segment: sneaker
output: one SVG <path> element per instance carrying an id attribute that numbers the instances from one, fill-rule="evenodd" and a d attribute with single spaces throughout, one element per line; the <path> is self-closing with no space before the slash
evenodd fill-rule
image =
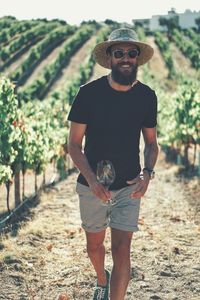
<path id="1" fill-rule="evenodd" d="M 94 293 L 93 300 L 109 300 L 109 291 L 110 277 L 110 273 L 106 270 L 105 269 L 107 280 L 107 285 L 105 286 L 100 286 L 97 284 L 95 288 Z"/>

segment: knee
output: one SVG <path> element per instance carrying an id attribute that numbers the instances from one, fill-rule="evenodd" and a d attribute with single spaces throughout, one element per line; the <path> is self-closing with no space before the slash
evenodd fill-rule
<path id="1" fill-rule="evenodd" d="M 87 253 L 90 255 L 99 251 L 103 246 L 103 244 L 101 243 L 88 243 L 87 246 Z"/>
<path id="2" fill-rule="evenodd" d="M 112 245 L 112 252 L 113 258 L 116 258 L 122 260 L 127 260 L 130 256 L 130 246 L 131 245 L 127 244 L 120 243 L 116 245 Z"/>

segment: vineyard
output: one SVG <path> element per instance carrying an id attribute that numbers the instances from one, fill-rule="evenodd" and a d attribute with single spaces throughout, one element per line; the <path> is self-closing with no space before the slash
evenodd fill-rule
<path id="1" fill-rule="evenodd" d="M 37 36 L 38 42 L 30 48 L 26 56 L 18 67 L 6 77 L 2 73 L 0 90 L 1 96 L 1 141 L 0 148 L 1 158 L 0 183 L 5 184 L 7 191 L 7 208 L 10 213 L 9 195 L 11 182 L 14 180 L 15 184 L 15 206 L 16 208 L 25 197 L 25 175 L 28 170 L 33 170 L 35 177 L 35 193 L 38 189 L 37 180 L 37 175 L 44 173 L 43 178 L 43 185 L 45 182 L 45 170 L 49 163 L 53 163 L 61 177 L 65 176 L 67 166 L 67 148 L 68 126 L 66 119 L 70 105 L 80 85 L 86 82 L 91 76 L 94 63 L 91 53 L 92 49 L 96 43 L 106 37 L 110 30 L 108 26 L 101 26 L 97 24 L 86 24 L 78 28 L 53 22 L 41 25 L 29 22 L 33 29 L 28 29 L 11 42 L 12 46 L 14 42 L 18 45 L 17 50 L 24 49 L 26 44 L 30 44 L 30 36 L 32 37 L 31 41 Z M 87 54 L 75 74 L 71 74 L 71 78 L 66 78 L 66 82 L 64 86 L 58 87 L 47 97 L 48 91 L 59 77 L 63 69 L 70 62 L 70 57 L 90 39 L 96 35 L 95 39 L 87 50 Z M 34 69 L 38 66 L 42 59 L 46 59 L 53 49 L 57 47 L 62 41 L 62 46 L 54 59 L 45 67 L 41 70 L 40 75 L 33 79 L 31 84 L 27 86 L 26 81 L 31 75 Z M 9 63 L 2 60 L 2 69 Z M 23 177 L 21 189 L 20 182 L 20 172 Z M 13 48 L 6 44 L 5 51 Z M 12 56 L 16 58 L 15 51 Z M 1 53 L 5 53 L 3 47 Z M 20 188 L 22 191 L 22 197 L 20 194 Z M 10 51 L 9 58 L 12 52 Z"/>
<path id="2" fill-rule="evenodd" d="M 19 207 L 25 206 L 31 198 L 37 197 L 43 189 L 56 184 L 60 184 L 67 179 L 74 170 L 74 166 L 68 155 L 68 139 L 69 125 L 67 121 L 67 116 L 71 105 L 80 85 L 100 76 L 107 74 L 107 70 L 101 69 L 96 65 L 92 55 L 92 50 L 97 43 L 106 39 L 112 30 L 123 25 L 116 22 L 98 23 L 94 21 L 84 22 L 79 26 L 72 26 L 63 21 L 57 20 L 48 21 L 44 20 L 19 21 L 11 17 L 0 18 L 0 137 L 0 188 L 1 192 L 0 207 L 0 229 L 4 234 L 12 228 L 12 218 Z M 200 92 L 199 85 L 200 75 L 199 34 L 193 29 L 183 31 L 179 28 L 173 28 L 170 33 L 146 31 L 139 25 L 136 30 L 140 39 L 151 44 L 155 50 L 155 54 L 151 61 L 140 69 L 138 79 L 155 89 L 158 99 L 158 136 L 163 155 L 171 166 L 176 166 L 179 174 L 188 178 L 187 186 L 193 186 L 195 193 L 192 199 L 199 195 L 197 183 L 200 175 Z M 35 298 L 33 290 L 27 287 L 23 294 L 30 295 L 19 298 L 1 298 L 0 292 L 0 299 L 56 299 L 40 295 L 41 298 Z M 73 290 L 70 295 L 74 295 L 72 299 L 84 299 Z M 7 255 L 2 264 L 0 257 L 0 271 L 9 259 Z M 69 230 L 67 234 L 73 238 L 75 234 Z M 196 286 L 192 293 L 200 292 Z M 192 299 L 188 293 L 186 298 L 176 299 Z M 4 244 L 0 242 L 0 252 Z M 151 298 L 155 299 L 168 299 L 166 298 Z M 177 182 L 177 190 L 180 190 Z M 26 268 L 30 271 L 30 266 Z"/>

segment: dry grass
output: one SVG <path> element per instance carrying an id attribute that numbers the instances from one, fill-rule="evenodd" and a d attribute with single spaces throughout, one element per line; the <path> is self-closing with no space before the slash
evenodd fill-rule
<path id="1" fill-rule="evenodd" d="M 70 299 L 91 299 L 93 287 L 95 283 L 95 275 L 86 253 L 84 233 L 80 226 L 77 195 L 75 193 L 75 179 L 77 175 L 75 174 L 58 184 L 56 189 L 42 195 L 40 204 L 32 212 L 32 220 L 23 224 L 15 237 L 8 236 L 2 236 L 1 244 L 3 248 L 0 253 L 0 269 L 2 275 L 0 281 L 2 299 L 12 299 L 16 300 L 29 299 L 56 300 L 63 293 Z M 132 267 L 130 284 L 127 293 L 127 299 L 167 299 L 198 299 L 199 287 L 199 271 L 200 267 L 198 263 L 199 251 L 198 253 L 200 228 L 195 222 L 195 210 L 190 204 L 190 200 L 185 193 L 185 187 L 183 182 L 179 182 L 174 175 L 174 168 L 166 167 L 162 159 L 158 165 L 158 172 L 157 179 L 151 183 L 147 194 L 142 201 L 140 220 L 140 231 L 134 235 L 131 252 Z M 111 270 L 112 264 L 110 245 L 110 233 L 108 230 L 106 240 L 106 267 Z"/>

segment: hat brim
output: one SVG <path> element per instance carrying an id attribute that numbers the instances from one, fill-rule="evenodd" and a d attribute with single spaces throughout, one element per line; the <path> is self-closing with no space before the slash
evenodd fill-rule
<path id="1" fill-rule="evenodd" d="M 135 45 L 140 49 L 140 53 L 137 59 L 138 65 L 142 65 L 146 63 L 150 60 L 154 53 L 154 49 L 149 45 L 145 43 L 136 41 L 126 41 L 128 42 L 117 40 L 119 41 L 108 41 L 102 42 L 96 45 L 93 51 L 94 59 L 95 57 L 96 62 L 102 66 L 102 67 L 110 69 L 111 68 L 109 62 L 107 50 L 109 47 L 118 44 L 125 43 L 129 43 Z"/>

